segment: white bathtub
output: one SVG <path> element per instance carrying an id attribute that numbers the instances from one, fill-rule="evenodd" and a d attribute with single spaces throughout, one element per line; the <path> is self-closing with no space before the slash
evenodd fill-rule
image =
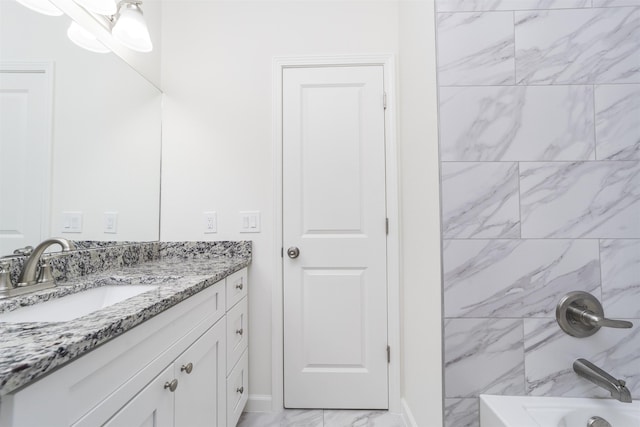
<path id="1" fill-rule="evenodd" d="M 588 420 L 594 416 L 602 417 L 614 427 L 640 427 L 640 400 L 632 403 L 623 403 L 610 399 L 568 398 L 560 397 L 529 397 L 480 395 L 480 427 L 587 427 Z"/>

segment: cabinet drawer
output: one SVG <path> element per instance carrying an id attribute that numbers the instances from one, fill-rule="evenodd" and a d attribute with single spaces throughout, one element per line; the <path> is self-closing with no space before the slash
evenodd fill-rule
<path id="1" fill-rule="evenodd" d="M 248 351 L 245 351 L 227 379 L 227 427 L 235 427 L 244 408 L 248 399 Z"/>
<path id="2" fill-rule="evenodd" d="M 248 309 L 247 298 L 244 298 L 227 313 L 227 332 L 226 336 L 227 356 L 227 375 L 229 373 L 247 347 L 248 343 L 248 324 L 247 313 Z"/>
<path id="3" fill-rule="evenodd" d="M 243 298 L 247 295 L 247 284 L 248 286 L 247 268 L 246 268 L 234 273 L 226 278 L 226 309 L 229 310 Z"/>

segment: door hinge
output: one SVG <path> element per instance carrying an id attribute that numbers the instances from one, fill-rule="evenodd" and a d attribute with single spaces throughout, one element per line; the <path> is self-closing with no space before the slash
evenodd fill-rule
<path id="1" fill-rule="evenodd" d="M 387 96 L 386 92 L 383 92 L 383 109 L 387 110 Z"/>
<path id="2" fill-rule="evenodd" d="M 390 346 L 387 346 L 387 362 L 390 363 Z"/>
<path id="3" fill-rule="evenodd" d="M 385 218 L 385 227 L 386 235 L 390 234 L 389 233 L 389 218 Z"/>

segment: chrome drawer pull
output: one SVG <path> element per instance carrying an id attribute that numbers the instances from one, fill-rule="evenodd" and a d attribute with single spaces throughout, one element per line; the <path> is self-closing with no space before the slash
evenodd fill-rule
<path id="1" fill-rule="evenodd" d="M 243 285 L 242 280 L 239 284 L 235 285 L 235 288 L 239 290 L 242 290 L 243 289 Z"/>
<path id="2" fill-rule="evenodd" d="M 238 393 L 243 394 L 244 392 L 244 387 L 242 386 L 236 389 L 237 394 Z"/>
<path id="3" fill-rule="evenodd" d="M 241 336 L 242 336 L 244 331 L 243 332 L 243 328 L 236 330 L 236 334 L 240 335 Z"/>
<path id="4" fill-rule="evenodd" d="M 164 389 L 168 389 L 172 392 L 175 392 L 176 388 L 177 390 L 178 383 L 177 379 L 174 379 L 170 382 L 166 382 L 164 385 Z"/>
<path id="5" fill-rule="evenodd" d="M 190 374 L 192 372 L 193 368 L 193 365 L 190 361 L 188 364 L 184 365 L 181 366 L 181 372 L 185 372 L 188 374 Z"/>

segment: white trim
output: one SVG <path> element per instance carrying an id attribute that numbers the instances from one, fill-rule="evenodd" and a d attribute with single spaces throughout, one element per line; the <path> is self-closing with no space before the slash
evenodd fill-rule
<path id="1" fill-rule="evenodd" d="M 319 66 L 382 65 L 384 75 L 384 85 L 387 96 L 387 107 L 385 115 L 387 213 L 390 223 L 387 244 L 388 310 L 388 342 L 391 347 L 391 362 L 389 366 L 389 412 L 401 413 L 400 364 L 400 285 L 399 252 L 399 222 L 397 144 L 396 124 L 397 120 L 396 105 L 396 69 L 394 54 L 380 54 L 378 55 L 347 55 L 325 56 L 277 57 L 273 58 L 272 75 L 272 97 L 273 109 L 272 113 L 273 133 L 272 137 L 274 181 L 274 264 L 279 267 L 275 269 L 274 284 L 272 292 L 272 391 L 271 410 L 276 411 L 283 409 L 283 291 L 282 287 L 283 275 L 283 267 L 281 254 L 283 225 L 282 220 L 282 73 L 283 68 Z"/>
<path id="2" fill-rule="evenodd" d="M 271 395 L 263 395 L 249 394 L 249 395 L 246 407 L 244 408 L 244 412 L 271 412 L 272 408 L 272 399 Z"/>
<path id="3" fill-rule="evenodd" d="M 402 410 L 401 414 L 402 420 L 405 426 L 408 427 L 419 427 L 412 413 L 408 404 L 404 398 L 402 399 L 401 400 Z"/>
<path id="4" fill-rule="evenodd" d="M 40 241 L 44 240 L 51 237 L 52 223 L 51 218 L 52 182 L 53 158 L 52 154 L 53 140 L 53 123 L 54 71 L 54 62 L 0 62 L 0 70 L 17 72 L 22 71 L 30 73 L 41 73 L 45 75 L 46 87 L 46 113 L 46 121 L 45 125 L 47 140 L 45 146 L 44 158 L 49 159 L 43 170 L 38 170 L 44 183 L 41 204 Z"/>

